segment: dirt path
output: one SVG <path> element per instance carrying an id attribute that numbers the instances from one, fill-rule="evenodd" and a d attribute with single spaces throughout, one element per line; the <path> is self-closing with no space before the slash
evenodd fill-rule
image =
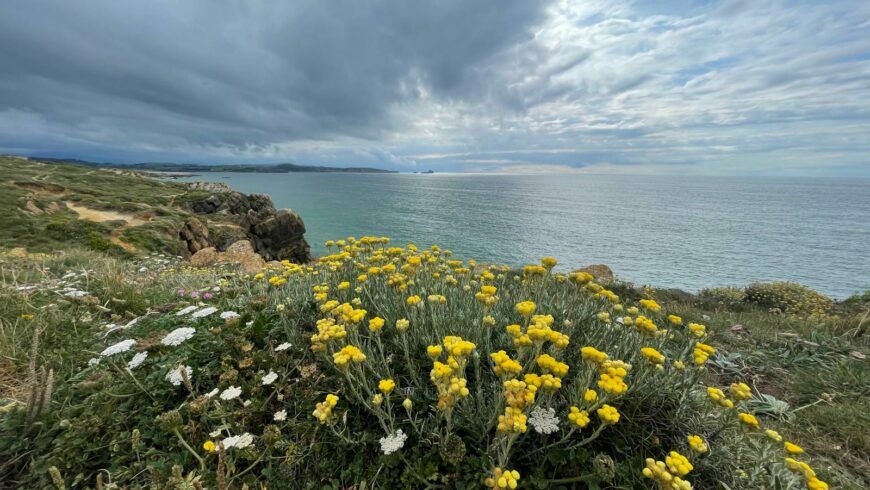
<path id="1" fill-rule="evenodd" d="M 120 238 L 124 230 L 132 226 L 138 226 L 147 223 L 147 221 L 128 214 L 111 211 L 97 210 L 69 202 L 65 202 L 67 207 L 78 214 L 80 218 L 96 222 L 119 221 L 124 221 L 125 224 L 113 230 L 108 239 L 114 244 L 130 252 L 136 252 L 137 248 L 133 245 L 124 241 Z"/>

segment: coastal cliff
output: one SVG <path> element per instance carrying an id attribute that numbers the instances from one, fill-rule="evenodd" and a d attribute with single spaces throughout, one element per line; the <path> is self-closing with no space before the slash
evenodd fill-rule
<path id="1" fill-rule="evenodd" d="M 249 249 L 261 256 L 263 261 L 285 260 L 300 263 L 310 260 L 309 246 L 304 237 L 306 227 L 301 217 L 292 210 L 276 208 L 269 196 L 258 194 L 245 195 L 223 184 L 200 182 L 186 184 L 153 179 L 128 170 L 100 169 L 13 157 L 0 157 L 0 170 L 6 178 L 0 185 L 3 196 L 0 203 L 5 225 L 0 233 L 0 245 L 10 248 L 21 247 L 37 251 L 49 251 L 75 245 L 119 255 L 132 255 L 156 252 L 189 257 L 203 250 L 223 252 L 239 241 L 248 241 L 251 247 L 237 246 L 236 250 Z"/>

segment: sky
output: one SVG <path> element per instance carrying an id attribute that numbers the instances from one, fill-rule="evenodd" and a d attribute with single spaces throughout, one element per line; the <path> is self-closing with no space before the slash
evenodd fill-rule
<path id="1" fill-rule="evenodd" d="M 448 0 L 417 2 L 402 0 L 186 1 L 6 0 L 0 8 L 0 153 L 74 158 L 112 162 L 270 163 L 376 167 L 402 171 L 526 173 L 575 172 L 648 174 L 870 176 L 870 0 L 767 1 L 611 0 L 556 1 Z"/>

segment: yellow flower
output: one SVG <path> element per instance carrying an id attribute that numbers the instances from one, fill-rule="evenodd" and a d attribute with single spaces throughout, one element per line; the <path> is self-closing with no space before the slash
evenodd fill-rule
<path id="1" fill-rule="evenodd" d="M 215 443 L 214 442 L 210 440 L 206 440 L 203 444 L 202 446 L 205 451 L 209 453 L 213 453 L 215 451 L 216 447 Z"/>
<path id="2" fill-rule="evenodd" d="M 766 431 L 765 429 L 765 435 L 772 440 L 776 442 L 782 442 L 783 439 L 781 435 L 776 431 L 771 429 L 767 429 Z"/>
<path id="3" fill-rule="evenodd" d="M 502 350 L 489 355 L 494 363 L 493 370 L 498 376 L 519 374 L 522 370 L 522 366 L 519 362 L 512 360 L 504 350 Z"/>
<path id="4" fill-rule="evenodd" d="M 407 411 L 411 410 L 413 406 L 413 402 L 410 398 L 406 398 L 402 403 L 402 405 Z"/>
<path id="5" fill-rule="evenodd" d="M 435 359 L 441 356 L 442 352 L 442 347 L 439 345 L 429 345 L 431 346 L 427 346 L 427 354 L 430 358 Z"/>
<path id="6" fill-rule="evenodd" d="M 557 265 L 557 259 L 552 257 L 545 257 L 541 258 L 541 265 L 547 269 L 551 269 Z"/>
<path id="7" fill-rule="evenodd" d="M 677 326 L 682 325 L 683 320 L 682 319 L 682 318 L 676 315 L 671 314 L 667 317 L 670 323 Z"/>
<path id="8" fill-rule="evenodd" d="M 735 383 L 731 384 L 729 388 L 729 392 L 734 400 L 745 400 L 751 398 L 751 389 L 747 384 L 740 382 L 742 383 Z"/>
<path id="9" fill-rule="evenodd" d="M 690 472 L 693 468 L 693 466 L 686 457 L 675 451 L 671 451 L 665 460 L 665 462 L 670 472 L 679 476 L 684 476 Z"/>
<path id="10" fill-rule="evenodd" d="M 641 353 L 651 362 L 654 364 L 659 365 L 663 363 L 665 359 L 664 355 L 657 350 L 653 348 L 649 347 L 645 347 L 641 349 Z"/>
<path id="11" fill-rule="evenodd" d="M 492 475 L 484 480 L 485 486 L 489 488 L 500 489 L 513 489 L 517 488 L 518 481 L 520 478 L 519 472 L 515 470 L 503 470 L 498 467 L 493 469 Z"/>
<path id="12" fill-rule="evenodd" d="M 695 323 L 689 323 L 688 326 L 689 329 L 695 337 L 700 338 L 704 337 L 706 334 L 706 328 L 704 325 Z"/>
<path id="13" fill-rule="evenodd" d="M 489 315 L 487 315 L 483 317 L 482 321 L 484 325 L 489 326 L 493 326 L 497 323 L 496 322 L 495 318 Z"/>
<path id="14" fill-rule="evenodd" d="M 404 319 L 401 319 L 397 320 L 395 325 L 397 330 L 401 332 L 407 331 L 410 325 L 410 324 L 409 320 L 402 318 Z"/>
<path id="15" fill-rule="evenodd" d="M 31 314 L 21 314 L 20 317 L 21 319 L 26 320 L 28 321 L 33 319 L 35 315 Z"/>
<path id="16" fill-rule="evenodd" d="M 673 362 L 673 365 L 676 369 L 681 370 L 685 368 L 685 364 L 681 361 L 678 360 Z"/>
<path id="17" fill-rule="evenodd" d="M 415 295 L 408 297 L 406 300 L 407 304 L 411 306 L 415 306 L 421 303 L 421 301 L 422 301 L 420 297 L 416 295 Z"/>
<path id="18" fill-rule="evenodd" d="M 605 404 L 600 408 L 596 412 L 599 417 L 604 424 L 615 424 L 619 421 L 620 417 L 618 410 L 614 407 L 607 404 Z"/>
<path id="19" fill-rule="evenodd" d="M 570 407 L 570 412 L 568 416 L 568 420 L 580 428 L 584 428 L 588 425 L 590 421 L 589 414 L 585 410 L 581 410 L 575 406 Z"/>
<path id="20" fill-rule="evenodd" d="M 650 311 L 657 312 L 661 311 L 661 306 L 655 301 L 651 299 L 643 299 L 639 301 L 641 307 Z"/>
<path id="21" fill-rule="evenodd" d="M 546 372 L 550 372 L 555 376 L 560 378 L 564 376 L 568 373 L 569 367 L 567 364 L 558 361 L 548 354 L 541 354 L 536 360 L 537 365 Z"/>
<path id="22" fill-rule="evenodd" d="M 366 274 L 362 274 L 357 277 L 357 281 L 360 282 L 364 282 L 367 280 L 368 276 Z"/>
<path id="23" fill-rule="evenodd" d="M 584 393 L 584 401 L 591 403 L 592 402 L 596 401 L 598 397 L 598 393 L 594 390 L 590 389 L 586 389 Z"/>
<path id="24" fill-rule="evenodd" d="M 536 308 L 536 304 L 531 301 L 524 301 L 516 304 L 515 307 L 516 311 L 521 315 L 525 317 L 530 317 Z"/>
<path id="25" fill-rule="evenodd" d="M 383 326 L 384 326 L 385 320 L 379 317 L 374 317 L 369 322 L 369 329 L 372 333 L 376 333 L 382 330 Z"/>
<path id="26" fill-rule="evenodd" d="M 825 481 L 820 480 L 816 477 L 812 477 L 808 479 L 806 483 L 808 490 L 828 490 L 829 486 Z"/>
<path id="27" fill-rule="evenodd" d="M 733 401 L 727 398 L 723 391 L 717 388 L 713 387 L 708 387 L 707 392 L 710 399 L 716 404 L 723 407 L 728 408 L 734 407 Z"/>
<path id="28" fill-rule="evenodd" d="M 524 433 L 527 429 L 527 418 L 521 409 L 509 406 L 505 408 L 504 415 L 499 415 L 498 418 L 497 431 L 505 433 Z"/>
<path id="29" fill-rule="evenodd" d="M 748 426 L 756 428 L 759 426 L 759 422 L 755 416 L 751 414 L 741 412 L 739 414 L 739 418 L 741 422 Z"/>
<path id="30" fill-rule="evenodd" d="M 338 396 L 332 394 L 328 394 L 323 402 L 317 403 L 314 411 L 312 415 L 319 420 L 320 423 L 325 423 L 331 418 L 334 408 L 339 400 Z"/>
<path id="31" fill-rule="evenodd" d="M 716 349 L 709 345 L 699 342 L 697 342 L 695 346 L 693 354 L 694 358 L 695 365 L 701 365 L 705 363 L 711 354 L 715 353 Z"/>
<path id="32" fill-rule="evenodd" d="M 592 363 L 600 365 L 608 359 L 608 355 L 605 353 L 600 351 L 595 348 L 590 346 L 586 346 L 581 349 L 581 355 L 582 359 L 592 362 Z"/>
<path id="33" fill-rule="evenodd" d="M 795 455 L 804 453 L 804 449 L 801 447 L 793 443 L 786 441 L 784 445 L 785 450 L 790 454 L 791 454 Z"/>
<path id="34" fill-rule="evenodd" d="M 688 435 L 687 440 L 692 450 L 700 454 L 706 453 L 709 449 L 707 445 L 701 437 L 697 435 Z"/>
<path id="35" fill-rule="evenodd" d="M 391 379 L 384 379 L 380 380 L 378 386 L 380 391 L 381 391 L 385 394 L 390 394 L 394 390 L 396 386 L 395 382 Z"/>
<path id="36" fill-rule="evenodd" d="M 339 284 L 337 287 L 338 290 L 344 290 L 349 288 L 350 287 L 350 283 L 348 281 L 344 281 L 340 283 Z"/>
<path id="37" fill-rule="evenodd" d="M 378 393 L 373 396 L 372 400 L 372 404 L 376 406 L 380 406 L 383 402 L 384 399 L 382 394 Z"/>
<path id="38" fill-rule="evenodd" d="M 337 352 L 333 354 L 334 363 L 339 367 L 345 367 L 350 361 L 360 363 L 366 360 L 366 357 L 360 349 L 351 345 L 347 345 Z"/>

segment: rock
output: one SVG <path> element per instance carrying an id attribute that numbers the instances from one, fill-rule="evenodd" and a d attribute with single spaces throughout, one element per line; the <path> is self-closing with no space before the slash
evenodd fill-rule
<path id="1" fill-rule="evenodd" d="M 256 253 L 250 242 L 243 240 L 230 245 L 225 252 L 219 252 L 213 247 L 207 247 L 200 250 L 193 255 L 190 260 L 191 265 L 195 267 L 207 267 L 222 264 L 228 264 L 237 266 L 246 272 L 253 273 L 260 271 L 265 267 L 265 261 L 262 256 Z"/>
<path id="2" fill-rule="evenodd" d="M 44 213 L 44 211 L 35 204 L 32 200 L 28 200 L 25 205 L 24 209 L 31 214 L 36 215 L 40 215 Z"/>
<path id="3" fill-rule="evenodd" d="M 195 254 L 201 250 L 211 246 L 212 244 L 209 234 L 208 228 L 197 218 L 191 216 L 184 224 L 178 232 L 178 236 L 183 244 L 182 253 L 187 252 L 187 255 Z"/>
<path id="4" fill-rule="evenodd" d="M 224 184 L 217 184 L 217 191 L 206 198 L 190 203 L 190 208 L 194 213 L 203 215 L 220 214 L 230 217 L 240 228 L 241 233 L 230 230 L 222 230 L 228 234 L 221 241 L 220 247 L 231 239 L 237 239 L 241 235 L 252 243 L 255 251 L 266 260 L 288 260 L 299 263 L 310 261 L 310 247 L 304 238 L 305 228 L 304 223 L 299 215 L 291 210 L 275 208 L 270 197 L 262 194 L 247 195 L 231 190 Z M 214 240 L 209 245 L 215 245 Z"/>
<path id="5" fill-rule="evenodd" d="M 573 272 L 585 272 L 594 276 L 597 282 L 612 282 L 614 279 L 614 275 L 611 269 L 607 265 L 601 264 L 593 264 L 576 270 Z"/>
<path id="6" fill-rule="evenodd" d="M 233 189 L 224 183 L 196 181 L 187 184 L 188 188 L 192 190 L 199 190 L 211 192 L 234 192 Z"/>

